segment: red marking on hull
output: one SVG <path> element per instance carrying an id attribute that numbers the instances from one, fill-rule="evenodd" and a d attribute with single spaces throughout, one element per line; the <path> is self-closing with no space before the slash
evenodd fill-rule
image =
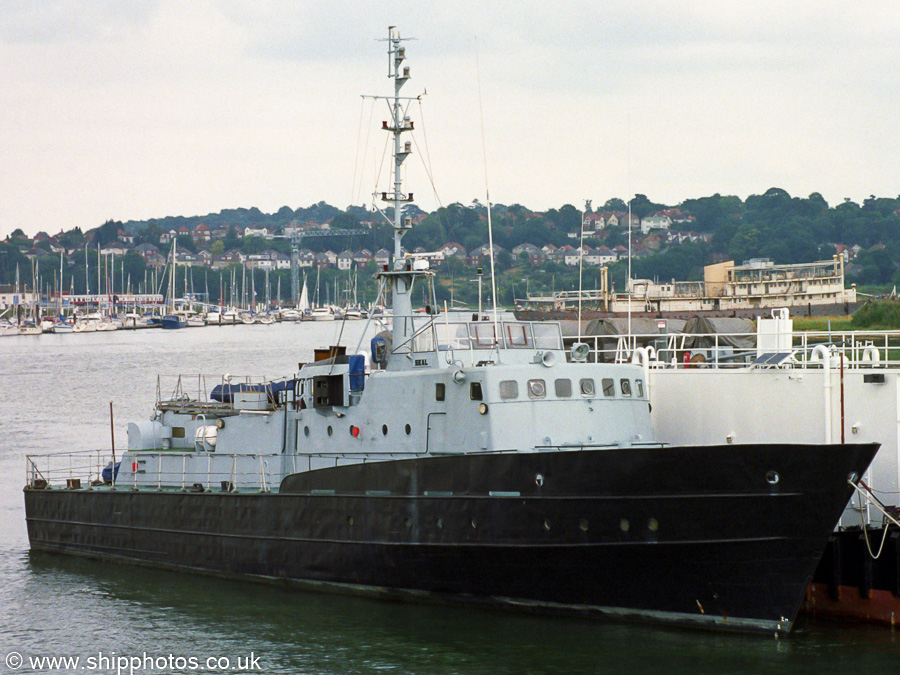
<path id="1" fill-rule="evenodd" d="M 834 600 L 830 597 L 827 584 L 819 583 L 811 583 L 807 590 L 806 599 L 803 605 L 803 611 L 816 616 L 895 625 L 900 617 L 900 598 L 893 595 L 890 591 L 874 589 L 868 592 L 868 597 L 863 597 L 857 587 L 838 586 L 838 600 Z"/>

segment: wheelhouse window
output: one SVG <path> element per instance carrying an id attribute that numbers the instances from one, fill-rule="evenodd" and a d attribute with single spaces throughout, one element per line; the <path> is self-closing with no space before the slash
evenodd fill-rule
<path id="1" fill-rule="evenodd" d="M 532 343 L 531 332 L 531 325 L 522 323 L 510 323 L 503 323 L 503 332 L 507 348 L 526 348 L 530 347 Z"/>
<path id="2" fill-rule="evenodd" d="M 412 351 L 418 353 L 433 352 L 435 348 L 434 334 L 432 326 L 427 326 L 414 336 L 412 343 Z"/>
<path id="3" fill-rule="evenodd" d="M 604 397 L 615 397 L 615 386 L 613 378 L 603 378 L 602 383 L 602 389 Z"/>
<path id="4" fill-rule="evenodd" d="M 555 382 L 555 395 L 559 398 L 569 398 L 572 394 L 572 384 L 570 379 L 557 379 Z"/>
<path id="5" fill-rule="evenodd" d="M 494 328 L 493 322 L 483 322 L 481 323 L 473 323 L 469 325 L 470 335 L 474 348 L 493 348 L 497 343 L 497 337 Z"/>
<path id="6" fill-rule="evenodd" d="M 641 379 L 635 379 L 635 386 L 636 396 L 640 398 L 644 398 L 644 390 L 643 383 Z"/>
<path id="7" fill-rule="evenodd" d="M 500 382 L 499 389 L 500 398 L 506 400 L 518 398 L 518 383 L 514 380 L 505 380 Z"/>
<path id="8" fill-rule="evenodd" d="M 446 387 L 445 383 L 435 383 L 435 401 L 445 401 L 445 395 Z"/>
<path id="9" fill-rule="evenodd" d="M 550 323 L 533 323 L 532 326 L 534 337 L 534 346 L 536 349 L 553 350 L 558 350 L 563 349 L 563 343 L 559 325 Z"/>
<path id="10" fill-rule="evenodd" d="M 480 382 L 470 382 L 470 399 L 479 401 L 483 400 L 482 386 Z"/>
<path id="11" fill-rule="evenodd" d="M 625 378 L 620 380 L 621 393 L 623 397 L 631 397 L 631 384 L 629 380 Z"/>

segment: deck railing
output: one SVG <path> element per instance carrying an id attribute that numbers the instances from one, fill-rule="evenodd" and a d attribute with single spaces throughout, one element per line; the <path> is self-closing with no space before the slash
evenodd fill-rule
<path id="1" fill-rule="evenodd" d="M 642 358 L 647 357 L 651 368 L 772 368 L 823 368 L 823 348 L 840 365 L 842 356 L 843 368 L 854 369 L 879 367 L 888 368 L 900 368 L 900 331 L 797 331 L 790 334 L 790 347 L 784 346 L 778 350 L 757 348 L 757 335 L 753 333 L 730 333 L 702 334 L 664 333 L 580 336 L 574 340 L 589 344 L 591 351 L 589 360 L 597 362 L 631 362 L 639 352 Z M 748 341 L 752 346 L 737 346 Z M 769 354 L 767 359 L 761 358 L 763 353 Z"/>

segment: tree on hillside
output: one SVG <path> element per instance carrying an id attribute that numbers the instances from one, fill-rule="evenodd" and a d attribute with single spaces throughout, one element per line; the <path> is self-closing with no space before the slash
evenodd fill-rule
<path id="1" fill-rule="evenodd" d="M 562 231 L 569 232 L 579 231 L 581 227 L 581 212 L 570 204 L 565 204 L 558 210 L 552 209 L 547 212 L 547 219 L 556 224 Z"/>
<path id="2" fill-rule="evenodd" d="M 118 237 L 118 230 L 123 227 L 122 223 L 117 221 L 108 220 L 97 230 L 97 234 L 94 240 L 94 245 L 98 244 L 101 246 L 117 241 Z"/>
<path id="3" fill-rule="evenodd" d="M 228 228 L 226 236 L 223 243 L 225 250 L 241 249 L 241 240 L 238 236 L 238 232 L 236 227 L 233 225 Z"/>
<path id="4" fill-rule="evenodd" d="M 659 210 L 665 208 L 665 205 L 653 203 L 644 194 L 635 194 L 631 201 L 631 207 L 632 213 L 640 218 L 644 218 Z"/>
<path id="5" fill-rule="evenodd" d="M 178 249 L 190 251 L 192 253 L 196 254 L 197 250 L 196 245 L 191 236 L 182 234 L 176 237 L 177 247 Z"/>

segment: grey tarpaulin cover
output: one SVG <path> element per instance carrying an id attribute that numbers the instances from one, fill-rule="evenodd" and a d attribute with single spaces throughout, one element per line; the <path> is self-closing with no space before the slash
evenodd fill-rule
<path id="1" fill-rule="evenodd" d="M 755 325 L 753 320 L 745 318 L 719 317 L 704 317 L 696 316 L 684 323 L 683 332 L 689 336 L 685 338 L 684 345 L 685 349 L 711 348 L 717 344 L 721 346 L 729 346 L 739 349 L 751 349 L 755 347 L 756 343 Z"/>

